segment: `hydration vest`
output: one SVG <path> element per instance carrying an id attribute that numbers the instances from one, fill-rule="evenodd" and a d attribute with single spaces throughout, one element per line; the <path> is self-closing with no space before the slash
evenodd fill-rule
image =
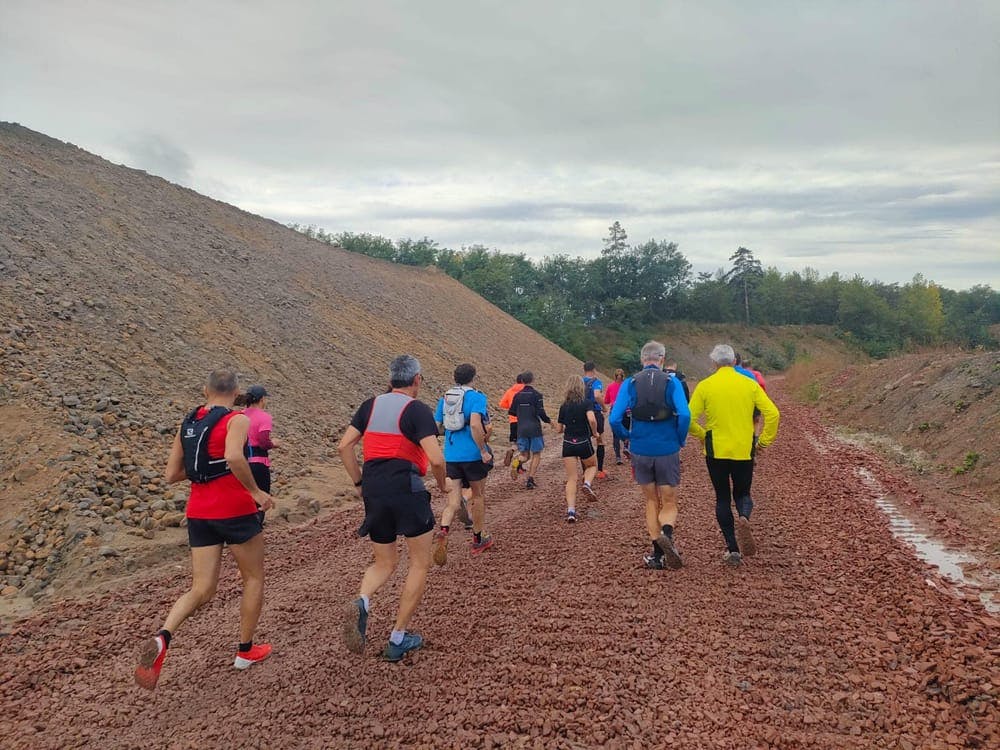
<path id="1" fill-rule="evenodd" d="M 676 417 L 676 413 L 672 400 L 666 394 L 667 387 L 671 376 L 657 368 L 646 368 L 633 376 L 636 396 L 636 401 L 631 410 L 631 417 L 633 421 L 644 422 L 657 422 Z"/>
<path id="2" fill-rule="evenodd" d="M 182 423 L 180 433 L 185 472 L 190 481 L 196 483 L 206 483 L 232 473 L 224 455 L 212 457 L 209 453 L 209 443 L 212 432 L 226 416 L 232 413 L 230 409 L 222 406 L 212 406 L 200 419 L 197 413 L 205 407 L 198 407 L 188 414 Z M 244 455 L 250 457 L 249 445 L 244 443 Z"/>
<path id="3" fill-rule="evenodd" d="M 585 385 L 585 400 L 590 401 L 593 405 L 595 413 L 601 413 L 603 410 L 602 405 L 596 402 L 595 395 L 595 383 L 598 381 L 596 377 L 586 376 L 582 378 Z"/>
<path id="4" fill-rule="evenodd" d="M 399 424 L 403 412 L 413 399 L 401 393 L 393 392 L 377 396 L 373 401 L 370 415 L 365 428 L 362 446 L 363 458 L 365 462 L 377 459 L 400 459 L 410 461 L 417 469 L 421 476 L 426 476 L 429 464 L 428 457 L 421 447 L 413 442 L 402 433 Z"/>

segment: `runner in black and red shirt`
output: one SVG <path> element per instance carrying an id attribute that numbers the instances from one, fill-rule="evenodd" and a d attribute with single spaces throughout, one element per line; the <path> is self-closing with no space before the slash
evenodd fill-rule
<path id="1" fill-rule="evenodd" d="M 394 627 L 382 656 L 389 661 L 399 661 L 407 653 L 423 646 L 421 635 L 405 630 L 423 594 L 431 561 L 431 545 L 435 519 L 423 478 L 430 467 L 440 492 L 446 493 L 445 461 L 437 440 L 437 425 L 430 407 L 416 399 L 422 379 L 419 361 L 410 355 L 401 355 L 390 363 L 390 391 L 365 401 L 354 416 L 339 445 L 339 451 L 345 469 L 364 500 L 365 520 L 363 527 L 372 540 L 374 560 L 364 574 L 357 598 L 347 603 L 344 610 L 344 637 L 349 650 L 360 654 L 364 650 L 370 599 L 390 578 L 398 563 L 397 537 L 401 535 L 406 538 L 409 566 Z M 354 449 L 361 441 L 364 463 L 360 467 Z"/>
<path id="2" fill-rule="evenodd" d="M 160 631 L 141 645 L 135 680 L 140 686 L 150 690 L 155 687 L 173 634 L 185 620 L 214 596 L 218 582 L 223 546 L 227 544 L 240 570 L 243 583 L 239 640 L 233 667 L 244 669 L 270 656 L 271 646 L 252 642 L 262 605 L 264 545 L 262 532 L 262 515 L 273 506 L 271 496 L 258 488 L 247 461 L 248 417 L 232 410 L 237 394 L 237 375 L 229 370 L 216 370 L 210 374 L 205 390 L 206 402 L 188 415 L 175 437 L 167 463 L 166 478 L 169 483 L 191 479 L 191 493 L 186 509 L 192 564 L 192 586 L 173 605 Z"/>

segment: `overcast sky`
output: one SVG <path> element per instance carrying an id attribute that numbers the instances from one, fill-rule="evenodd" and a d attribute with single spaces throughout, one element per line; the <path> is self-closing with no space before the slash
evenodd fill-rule
<path id="1" fill-rule="evenodd" d="M 277 220 L 398 238 L 428 236 L 449 247 L 478 244 L 539 258 L 547 254 L 597 255 L 611 221 L 620 220 L 634 243 L 652 238 L 675 241 L 698 272 L 716 270 L 743 244 L 767 266 L 905 282 L 918 272 L 954 290 L 985 282 L 1000 289 L 1000 3 L 993 0 L 766 1 L 570 1 L 253 1 L 0 0 L 0 119 L 13 121 Z"/>

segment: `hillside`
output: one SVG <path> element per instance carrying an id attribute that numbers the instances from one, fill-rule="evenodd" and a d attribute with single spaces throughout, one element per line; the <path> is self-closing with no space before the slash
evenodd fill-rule
<path id="1" fill-rule="evenodd" d="M 911 473 L 924 490 L 920 503 L 938 525 L 939 533 L 960 539 L 969 536 L 984 545 L 995 561 L 1000 550 L 1000 445 L 995 437 L 1000 433 L 1000 352 L 966 352 L 955 349 L 932 350 L 863 364 L 846 365 L 843 361 L 828 360 L 800 363 L 789 372 L 789 384 L 804 401 L 815 403 L 831 423 L 845 427 L 844 437 L 876 448 Z"/>
<path id="2" fill-rule="evenodd" d="M 0 124 L 0 204 L 4 207 L 0 237 L 0 408 L 7 428 L 0 432 L 0 590 L 37 595 L 69 565 L 85 579 L 139 565 L 145 552 L 121 554 L 123 528 L 151 538 L 169 528 L 172 544 L 180 540 L 178 503 L 184 492 L 165 488 L 159 479 L 171 436 L 184 411 L 198 400 L 205 375 L 216 366 L 232 366 L 245 374 L 244 383 L 263 382 L 271 392 L 276 431 L 296 447 L 276 461 L 276 485 L 286 514 L 302 518 L 339 496 L 344 477 L 329 464 L 336 441 L 359 402 L 386 387 L 388 360 L 404 350 L 420 357 L 426 376 L 425 401 L 447 388 L 455 364 L 470 360 L 479 366 L 481 389 L 499 395 L 520 369 L 534 369 L 542 392 L 554 393 L 581 363 L 448 277 L 436 271 L 396 266 L 321 244 L 277 224 L 141 172 L 112 164 L 80 149 L 13 124 Z"/>
<path id="3" fill-rule="evenodd" d="M 665 344 L 668 356 L 676 360 L 680 370 L 696 380 L 711 374 L 713 368 L 708 356 L 715 344 L 728 343 L 767 376 L 785 370 L 796 362 L 822 361 L 861 362 L 869 358 L 846 345 L 830 326 L 747 326 L 732 324 L 703 324 L 681 321 L 663 325 L 651 335 Z M 598 358 L 608 371 L 613 370 L 616 353 L 622 350 L 619 333 L 608 332 L 599 336 Z"/>

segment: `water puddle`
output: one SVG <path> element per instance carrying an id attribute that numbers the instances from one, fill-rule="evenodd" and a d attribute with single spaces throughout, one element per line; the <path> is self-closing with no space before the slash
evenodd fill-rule
<path id="1" fill-rule="evenodd" d="M 937 568 L 941 576 L 954 584 L 976 590 L 980 600 L 989 612 L 1000 613 L 1000 603 L 996 596 L 1000 588 L 1000 576 L 985 571 L 974 578 L 965 572 L 963 565 L 974 565 L 981 562 L 971 554 L 949 549 L 940 542 L 919 529 L 915 523 L 905 516 L 886 494 L 881 484 L 866 467 L 858 467 L 855 472 L 862 481 L 875 495 L 874 504 L 887 516 L 892 534 L 912 547 L 920 559 Z"/>

